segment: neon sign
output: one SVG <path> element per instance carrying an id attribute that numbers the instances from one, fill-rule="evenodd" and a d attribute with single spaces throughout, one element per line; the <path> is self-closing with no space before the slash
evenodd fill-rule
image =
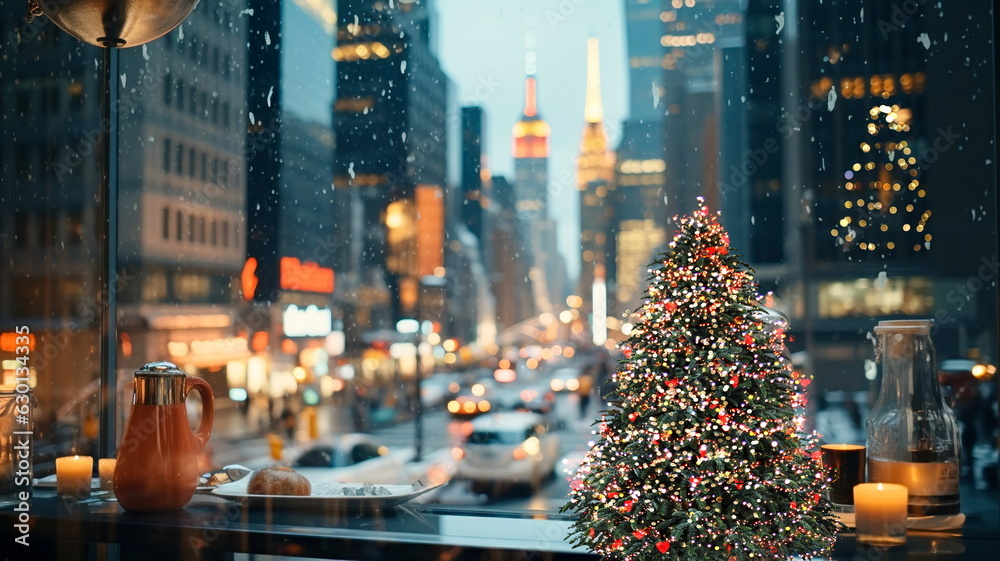
<path id="1" fill-rule="evenodd" d="M 332 268 L 322 267 L 313 262 L 302 262 L 298 259 L 293 257 L 282 257 L 280 261 L 280 288 L 287 290 L 332 294 L 334 290 L 334 272 Z"/>

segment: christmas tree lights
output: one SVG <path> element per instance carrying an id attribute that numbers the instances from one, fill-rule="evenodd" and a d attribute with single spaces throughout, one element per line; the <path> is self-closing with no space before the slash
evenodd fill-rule
<path id="1" fill-rule="evenodd" d="M 649 271 L 649 285 L 634 328 L 624 346 L 608 408 L 596 428 L 597 439 L 571 484 L 570 498 L 563 511 L 575 514 L 570 540 L 612 559 L 752 560 L 818 556 L 830 549 L 840 526 L 823 492 L 828 484 L 814 436 L 804 432 L 801 410 L 807 380 L 795 373 L 785 355 L 783 325 L 774 323 L 759 302 L 753 271 L 730 250 L 728 236 L 704 203 L 690 216 L 679 219 L 679 230 L 669 249 Z"/>

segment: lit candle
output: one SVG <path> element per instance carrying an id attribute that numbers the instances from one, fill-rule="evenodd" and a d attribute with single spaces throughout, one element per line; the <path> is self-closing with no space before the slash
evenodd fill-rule
<path id="1" fill-rule="evenodd" d="M 904 545 L 906 540 L 907 488 L 902 485 L 887 483 L 866 483 L 855 486 L 854 491 L 856 532 L 858 541 L 866 544 L 883 546 Z"/>
<path id="2" fill-rule="evenodd" d="M 850 444 L 829 444 L 820 446 L 824 466 L 830 470 L 831 482 L 829 491 L 831 502 L 842 505 L 854 505 L 854 487 L 859 484 L 865 482 L 866 452 L 865 446 Z"/>
<path id="3" fill-rule="evenodd" d="M 103 458 L 98 461 L 99 469 L 100 489 L 106 491 L 113 491 L 113 481 L 116 464 L 116 459 L 110 458 Z"/>
<path id="4" fill-rule="evenodd" d="M 90 495 L 93 469 L 93 458 L 89 456 L 82 456 L 78 456 L 56 458 L 57 492 L 60 496 L 66 496 L 76 498 L 82 498 Z"/>

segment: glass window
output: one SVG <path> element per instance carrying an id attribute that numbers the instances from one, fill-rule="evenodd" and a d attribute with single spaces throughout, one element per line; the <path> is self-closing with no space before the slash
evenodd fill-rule
<path id="1" fill-rule="evenodd" d="M 420 443 L 427 454 L 443 451 L 457 474 L 463 444 L 503 443 L 530 448 L 557 442 L 552 469 L 530 497 L 499 493 L 487 499 L 490 509 L 555 513 L 570 485 L 557 466 L 587 450 L 640 307 L 648 301 L 649 269 L 673 239 L 677 216 L 693 212 L 700 197 L 720 215 L 731 245 L 753 269 L 764 303 L 786 317 L 790 367 L 809 382 L 801 416 L 823 443 L 862 443 L 881 380 L 871 333 L 878 321 L 933 318 L 939 388 L 957 416 L 965 452 L 959 475 L 968 532 L 996 531 L 997 467 L 996 108 L 993 4 L 982 0 L 940 3 L 863 0 L 606 0 L 602 1 L 322 0 L 272 2 L 201 1 L 183 25 L 146 46 L 119 50 L 121 97 L 152 74 L 163 82 L 119 115 L 119 266 L 140 276 L 118 303 L 131 346 L 117 361 L 122 373 L 156 360 L 169 360 L 210 382 L 217 405 L 212 461 L 259 460 L 268 433 L 281 433 L 289 448 L 305 450 L 319 437 L 359 431 L 394 452 Z M 38 325 L 40 346 L 64 336 L 68 325 L 83 325 L 59 357 L 35 369 L 39 440 L 51 449 L 35 466 L 52 472 L 51 456 L 95 450 L 85 411 L 99 402 L 100 336 L 92 308 L 100 303 L 100 146 L 102 91 L 95 52 L 49 25 L 42 40 L 20 39 L 18 56 L 1 57 L 0 216 L 11 221 L 0 248 L 0 333 L 23 323 Z M 471 430 L 472 418 L 527 409 L 547 417 L 538 433 Z M 24 21 L 24 1 L 0 6 L 4 22 Z M 453 509 L 481 498 L 458 491 L 438 499 Z M 285 409 L 295 413 L 290 428 L 278 423 Z"/>

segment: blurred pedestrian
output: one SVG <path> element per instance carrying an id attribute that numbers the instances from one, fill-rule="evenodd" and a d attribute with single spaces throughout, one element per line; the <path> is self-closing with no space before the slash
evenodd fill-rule
<path id="1" fill-rule="evenodd" d="M 577 391 L 579 399 L 579 409 L 581 418 L 586 418 L 591 398 L 591 394 L 593 390 L 593 376 L 588 373 L 584 373 L 579 378 L 579 385 Z"/>

